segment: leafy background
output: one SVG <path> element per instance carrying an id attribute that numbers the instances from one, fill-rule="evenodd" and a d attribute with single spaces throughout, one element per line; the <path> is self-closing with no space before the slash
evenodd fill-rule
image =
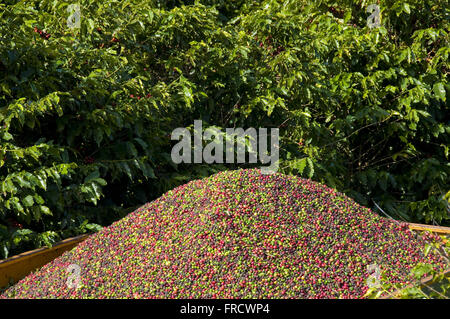
<path id="1" fill-rule="evenodd" d="M 194 119 L 202 119 L 204 124 L 221 128 L 236 127 L 280 127 L 280 172 L 314 179 L 345 193 L 360 203 L 399 220 L 449 225 L 449 120 L 448 113 L 449 33 L 449 6 L 445 0 L 379 0 L 382 26 L 372 29 L 367 27 L 369 1 L 293 1 L 211 0 L 207 1 L 81 0 L 81 29 L 67 28 L 69 1 L 8 1 L 0 3 L 0 258 L 52 243 L 70 236 L 94 231 L 121 218 L 136 208 L 178 185 L 238 165 L 174 164 L 171 160 L 171 132 L 178 127 L 192 127 Z M 50 36 L 40 36 L 38 29 Z"/>

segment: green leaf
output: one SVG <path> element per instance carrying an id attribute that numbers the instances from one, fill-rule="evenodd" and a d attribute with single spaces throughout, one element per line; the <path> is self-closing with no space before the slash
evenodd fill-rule
<path id="1" fill-rule="evenodd" d="M 47 183 L 45 177 L 44 179 L 45 175 L 42 178 L 42 174 L 37 174 L 39 175 L 35 175 L 35 176 L 39 182 L 38 184 L 42 189 L 46 190 L 47 188 Z"/>
<path id="2" fill-rule="evenodd" d="M 144 166 L 145 167 L 144 172 L 145 177 L 150 178 L 151 178 L 155 179 L 156 177 L 154 173 L 154 171 L 152 167 L 147 163 L 145 163 Z"/>
<path id="3" fill-rule="evenodd" d="M 24 211 L 24 209 L 22 205 L 17 201 L 13 201 L 12 203 L 14 207 L 18 212 L 23 213 Z"/>
<path id="4" fill-rule="evenodd" d="M 99 184 L 93 183 L 91 184 L 91 188 L 94 194 L 96 199 L 100 199 L 102 194 L 101 189 L 98 185 Z"/>
<path id="5" fill-rule="evenodd" d="M 92 33 L 93 29 L 94 29 L 95 25 L 94 21 L 91 19 L 87 19 L 87 29 L 88 33 Z"/>
<path id="6" fill-rule="evenodd" d="M 3 243 L 1 244 L 2 250 L 3 258 L 6 258 L 4 259 L 8 258 L 9 252 L 8 248 L 5 243 Z"/>
<path id="7" fill-rule="evenodd" d="M 44 204 L 45 201 L 44 200 L 40 195 L 36 194 L 33 197 L 35 202 L 40 205 Z"/>
<path id="8" fill-rule="evenodd" d="M 24 237 L 26 236 L 35 233 L 32 230 L 28 229 L 17 229 L 13 234 L 12 236 L 13 238 Z"/>
<path id="9" fill-rule="evenodd" d="M 29 207 L 33 206 L 34 203 L 33 196 L 29 195 L 25 197 L 22 201 L 22 203 L 26 206 L 24 207 Z"/>
<path id="10" fill-rule="evenodd" d="M 130 167 L 129 166 L 126 162 L 121 162 L 123 163 L 120 163 L 121 168 L 125 171 L 126 175 L 128 176 L 130 180 L 133 180 L 133 178 Z"/>
<path id="11" fill-rule="evenodd" d="M 99 178 L 100 174 L 98 170 L 95 170 L 84 179 L 84 183 L 87 183 L 95 179 Z"/>
<path id="12" fill-rule="evenodd" d="M 297 161 L 296 161 L 294 166 L 298 171 L 300 175 L 302 174 L 307 164 L 307 159 L 306 157 L 301 159 Z"/>
<path id="13" fill-rule="evenodd" d="M 91 232 L 97 232 L 101 230 L 102 230 L 102 226 L 99 225 L 94 223 L 90 223 L 86 224 L 85 228 Z"/>
<path id="14" fill-rule="evenodd" d="M 103 139 L 103 131 L 99 128 L 94 131 L 94 139 L 98 147 L 100 147 L 101 143 Z"/>
<path id="15" fill-rule="evenodd" d="M 443 83 L 435 83 L 433 86 L 433 91 L 437 98 L 443 101 L 447 100 L 446 99 L 446 92 Z"/>
<path id="16" fill-rule="evenodd" d="M 11 140 L 13 137 L 9 132 L 4 132 L 3 135 L 3 139 L 7 141 Z"/>
<path id="17" fill-rule="evenodd" d="M 49 208 L 46 206 L 41 205 L 40 207 L 41 213 L 47 215 L 52 216 L 52 214 Z"/>
<path id="18" fill-rule="evenodd" d="M 102 186 L 106 186 L 107 184 L 106 180 L 105 180 L 101 178 L 94 178 L 96 179 L 92 179 L 91 181 L 96 183 Z"/>
<path id="19" fill-rule="evenodd" d="M 402 5 L 403 7 L 403 11 L 407 13 L 408 14 L 412 13 L 411 12 L 409 4 L 404 2 Z"/>

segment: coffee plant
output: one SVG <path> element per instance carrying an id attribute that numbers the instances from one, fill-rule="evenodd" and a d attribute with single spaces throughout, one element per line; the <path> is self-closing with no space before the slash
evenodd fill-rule
<path id="1" fill-rule="evenodd" d="M 176 127 L 191 127 L 196 118 L 215 127 L 280 127 L 280 172 L 310 178 L 332 187 L 380 213 L 401 220 L 449 225 L 449 138 L 448 103 L 449 43 L 448 2 L 443 0 L 379 0 L 381 25 L 372 29 L 367 26 L 369 0 L 320 1 L 298 0 L 235 1 L 209 0 L 200 1 L 80 0 L 79 28 L 68 25 L 71 1 L 6 0 L 0 3 L 0 257 L 51 244 L 63 238 L 100 229 L 167 191 L 188 181 L 239 166 L 228 164 L 174 164 L 170 157 L 172 145 L 170 134 Z"/>

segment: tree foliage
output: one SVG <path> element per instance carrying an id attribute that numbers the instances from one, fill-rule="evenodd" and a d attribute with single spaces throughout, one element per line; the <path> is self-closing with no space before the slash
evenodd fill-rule
<path id="1" fill-rule="evenodd" d="M 229 1 L 215 0 L 195 1 L 129 0 L 79 1 L 81 10 L 80 29 L 67 27 L 69 1 L 10 1 L 0 5 L 0 256 L 47 244 L 68 236 L 98 229 L 99 225 L 106 225 L 177 185 L 237 165 L 175 164 L 171 161 L 171 132 L 178 127 L 191 127 L 195 118 L 215 127 L 280 127 L 280 171 L 312 178 L 344 192 L 363 204 L 402 220 L 448 224 L 449 161 L 448 82 L 449 63 L 448 4 L 442 0 L 380 0 L 381 26 L 372 29 L 367 26 L 369 1 L 293 1 Z"/>

